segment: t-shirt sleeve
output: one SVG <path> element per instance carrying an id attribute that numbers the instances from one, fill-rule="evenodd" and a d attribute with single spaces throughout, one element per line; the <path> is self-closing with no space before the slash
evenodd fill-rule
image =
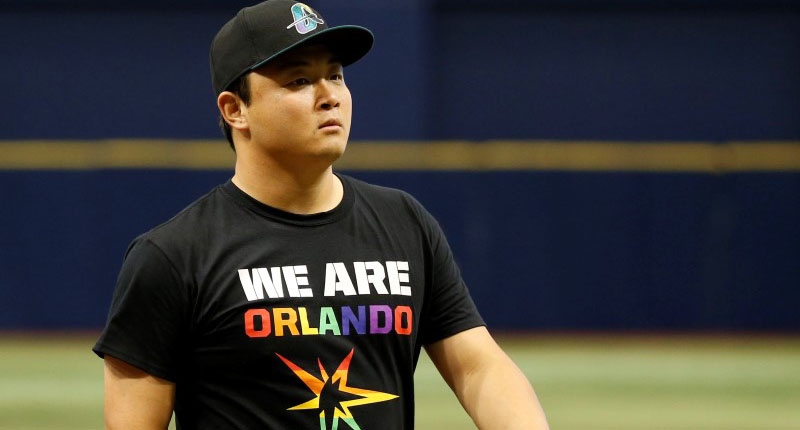
<path id="1" fill-rule="evenodd" d="M 431 255 L 431 266 L 430 289 L 424 306 L 421 333 L 422 344 L 429 344 L 469 329 L 485 325 L 471 297 L 444 233 L 436 220 L 425 210 L 420 207 L 422 217 L 430 243 Z"/>
<path id="2" fill-rule="evenodd" d="M 187 320 L 189 301 L 186 289 L 181 281 L 179 273 L 160 248 L 148 240 L 140 238 L 133 242 L 126 255 L 116 285 L 110 308 L 106 326 L 92 351 L 102 358 L 107 354 L 124 361 L 152 375 L 174 382 L 177 378 L 178 362 L 188 336 Z"/>

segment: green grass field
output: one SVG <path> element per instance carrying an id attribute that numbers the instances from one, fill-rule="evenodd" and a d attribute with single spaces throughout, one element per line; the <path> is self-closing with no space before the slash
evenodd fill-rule
<path id="1" fill-rule="evenodd" d="M 779 430 L 800 429 L 800 337 L 749 336 L 745 337 L 640 335 L 626 336 L 608 334 L 591 336 L 555 336 L 499 337 L 500 342 L 533 382 L 553 429 L 566 430 Z M 102 362 L 89 351 L 95 337 L 90 335 L 52 336 L 0 335 L 0 430 L 58 429 L 79 430 L 102 428 Z M 417 373 L 417 428 L 423 430 L 475 429 L 427 358 L 422 357 Z"/>

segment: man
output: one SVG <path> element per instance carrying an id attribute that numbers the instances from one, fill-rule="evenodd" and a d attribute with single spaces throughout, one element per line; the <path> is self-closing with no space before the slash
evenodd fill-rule
<path id="1" fill-rule="evenodd" d="M 106 328 L 93 350 L 105 359 L 105 426 L 112 429 L 166 429 L 174 409 L 179 429 L 413 429 L 413 372 L 423 346 L 479 429 L 544 429 L 548 427 L 530 383 L 490 337 L 465 287 L 442 232 L 431 216 L 409 195 L 333 173 L 332 163 L 343 154 L 350 130 L 352 103 L 342 69 L 370 51 L 373 39 L 370 30 L 355 26 L 329 27 L 321 15 L 305 5 L 289 0 L 271 0 L 241 11 L 219 31 L 210 48 L 212 78 L 224 131 L 236 154 L 234 176 L 164 224 L 133 240 L 121 269 Z"/>

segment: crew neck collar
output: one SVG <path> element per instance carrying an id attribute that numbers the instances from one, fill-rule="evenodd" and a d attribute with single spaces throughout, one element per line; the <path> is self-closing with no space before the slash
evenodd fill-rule
<path id="1" fill-rule="evenodd" d="M 336 174 L 343 186 L 343 195 L 342 199 L 337 206 L 328 211 L 311 214 L 298 214 L 285 211 L 265 204 L 257 200 L 243 191 L 237 186 L 230 179 L 222 185 L 222 189 L 239 204 L 260 215 L 273 220 L 289 224 L 311 226 L 327 224 L 337 221 L 347 214 L 352 206 L 354 201 L 354 194 L 350 183 L 347 177 Z"/>

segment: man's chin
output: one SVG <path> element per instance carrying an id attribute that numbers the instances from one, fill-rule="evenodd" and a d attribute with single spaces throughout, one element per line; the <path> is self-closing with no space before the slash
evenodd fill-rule
<path id="1" fill-rule="evenodd" d="M 331 140 L 324 142 L 316 149 L 315 154 L 321 157 L 330 159 L 332 161 L 339 159 L 344 153 L 347 145 L 347 141 L 343 139 L 342 140 L 336 139 L 331 139 Z"/>
<path id="2" fill-rule="evenodd" d="M 308 154 L 307 160 L 311 163 L 322 165 L 324 164 L 331 165 L 339 159 L 341 158 L 345 151 L 346 144 L 338 144 L 336 145 L 327 145 L 316 148 Z"/>

